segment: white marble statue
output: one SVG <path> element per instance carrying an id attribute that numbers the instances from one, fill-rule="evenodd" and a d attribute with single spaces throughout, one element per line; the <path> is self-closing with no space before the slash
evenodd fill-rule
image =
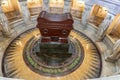
<path id="1" fill-rule="evenodd" d="M 112 19 L 110 15 L 107 15 L 103 21 L 100 25 L 96 35 L 96 41 L 101 41 L 104 37 L 108 28 L 110 23 L 111 23 Z"/>
<path id="2" fill-rule="evenodd" d="M 8 20 L 5 15 L 2 11 L 2 8 L 0 6 L 0 26 L 2 29 L 2 33 L 7 36 L 11 35 L 10 34 L 10 29 Z"/>
<path id="3" fill-rule="evenodd" d="M 110 49 L 106 54 L 110 54 L 109 55 L 106 59 L 106 61 L 115 62 L 120 58 L 120 39 L 116 41 L 111 51 Z"/>
<path id="4" fill-rule="evenodd" d="M 30 13 L 27 6 L 27 1 L 22 1 L 18 3 L 20 3 L 20 6 L 23 19 L 23 21 L 27 24 L 29 24 L 31 19 L 30 18 Z"/>

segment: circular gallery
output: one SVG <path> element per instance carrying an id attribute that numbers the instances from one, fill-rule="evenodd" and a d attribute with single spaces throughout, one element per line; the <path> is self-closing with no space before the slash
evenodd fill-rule
<path id="1" fill-rule="evenodd" d="M 120 66 L 119 60 L 120 56 L 119 54 L 120 50 L 120 10 L 119 5 L 120 7 L 120 1 L 118 0 L 111 1 L 107 0 L 99 0 L 101 1 L 95 0 L 1 0 L 0 3 L 0 58 L 1 64 L 0 73 L 0 80 L 111 80 L 119 80 Z"/>

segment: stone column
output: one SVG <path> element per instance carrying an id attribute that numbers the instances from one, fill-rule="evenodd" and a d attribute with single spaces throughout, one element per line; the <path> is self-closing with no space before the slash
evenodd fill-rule
<path id="1" fill-rule="evenodd" d="M 107 53 L 107 55 L 105 60 L 111 62 L 116 62 L 120 57 L 120 39 L 116 41 L 112 49 L 111 50 L 107 50 L 105 53 L 106 55 Z"/>
<path id="2" fill-rule="evenodd" d="M 49 12 L 49 4 L 50 0 L 43 0 L 43 10 L 44 10 L 48 12 Z"/>
<path id="3" fill-rule="evenodd" d="M 100 41 L 103 40 L 104 37 L 109 26 L 113 19 L 113 17 L 109 14 L 107 14 L 107 15 L 103 21 L 100 25 L 98 30 L 96 34 L 96 41 Z"/>
<path id="4" fill-rule="evenodd" d="M 0 26 L 2 30 L 2 34 L 5 36 L 9 36 L 10 34 L 10 29 L 8 20 L 4 13 L 3 13 L 1 5 L 1 1 L 0 4 Z"/>
<path id="5" fill-rule="evenodd" d="M 27 24 L 29 24 L 31 21 L 30 17 L 30 13 L 27 6 L 27 0 L 19 0 L 20 9 L 22 14 L 23 21 Z"/>
<path id="6" fill-rule="evenodd" d="M 44 8 L 46 7 L 45 6 L 44 0 L 42 0 L 42 11 L 47 9 Z"/>
<path id="7" fill-rule="evenodd" d="M 82 14 L 82 22 L 81 20 L 82 25 L 86 26 L 88 21 L 89 16 L 91 11 L 91 6 L 89 6 L 85 5 L 85 8 L 83 13 Z"/>
<path id="8" fill-rule="evenodd" d="M 65 0 L 64 3 L 64 13 L 66 13 L 70 12 L 71 2 L 73 0 Z"/>

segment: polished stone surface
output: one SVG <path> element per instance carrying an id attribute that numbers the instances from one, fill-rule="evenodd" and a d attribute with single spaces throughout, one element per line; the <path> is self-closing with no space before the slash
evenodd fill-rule
<path id="1" fill-rule="evenodd" d="M 1 39 L 0 44 L 1 44 L 0 47 L 1 45 L 0 50 L 0 59 L 2 62 L 2 57 L 4 53 L 5 50 L 11 41 L 20 34 L 25 31 L 33 27 L 35 27 L 36 23 L 35 21 L 32 22 L 35 22 L 29 25 L 22 24 L 15 26 L 16 27 L 12 29 L 12 33 L 10 38 L 6 38 L 3 36 L 0 37 L 0 41 Z M 97 42 L 98 46 L 97 46 L 100 51 L 102 59 L 102 62 L 103 68 L 101 73 L 101 77 L 108 76 L 112 75 L 117 72 L 118 66 L 116 70 L 116 64 L 110 63 L 105 61 L 105 56 L 103 52 L 108 48 L 110 47 L 108 46 L 103 42 Z M 76 18 L 75 17 L 74 29 L 78 30 L 79 31 L 80 31 L 88 36 L 88 37 L 94 41 L 95 40 L 95 36 L 94 35 L 96 31 L 93 29 L 89 27 L 93 27 L 91 25 L 85 26 L 81 25 L 80 20 Z M 1 70 L 0 68 L 0 72 L 3 72 Z M 2 73 L 0 73 L 1 77 L 2 75 Z"/>
<path id="2" fill-rule="evenodd" d="M 81 79 L 82 80 L 92 78 L 96 78 L 100 76 L 102 64 L 101 65 L 101 60 L 100 55 L 92 41 L 82 33 L 78 31 L 74 30 L 70 33 L 70 36 L 69 36 L 73 43 L 75 42 L 75 49 L 78 50 L 78 51 L 73 54 L 76 54 L 77 52 L 77 56 L 76 57 L 74 56 L 72 61 L 72 58 L 70 58 L 69 62 L 73 62 L 68 64 L 70 65 L 64 64 L 62 65 L 64 65 L 63 69 L 61 70 L 60 70 L 62 67 L 61 68 L 58 66 L 49 66 L 44 65 L 44 67 L 47 67 L 43 69 L 43 68 L 40 64 L 40 67 L 37 67 L 35 62 L 33 61 L 35 60 L 30 60 L 33 58 L 28 58 L 30 62 L 30 64 L 29 63 L 25 63 L 24 57 L 22 56 L 28 52 L 24 53 L 23 52 L 23 51 L 25 48 L 26 43 L 34 36 L 37 38 L 39 38 L 35 35 L 39 34 L 39 30 L 37 29 L 32 29 L 28 31 L 27 31 L 19 36 L 10 44 L 5 53 L 3 63 L 3 70 L 4 76 L 10 77 L 13 78 L 22 78 L 28 80 L 33 80 L 33 79 L 37 80 L 41 79 L 42 80 L 48 80 L 45 74 L 45 77 L 44 75 L 35 73 L 33 69 L 29 68 L 29 65 L 32 65 L 35 68 L 37 68 L 45 72 L 48 76 L 52 76 L 52 73 L 55 71 L 55 73 L 59 71 L 61 72 L 62 71 L 62 74 L 64 74 L 64 71 L 71 69 L 73 69 L 75 70 L 71 72 L 66 74 L 63 76 L 53 77 L 49 77 L 49 79 L 54 80 L 58 79 L 59 78 L 61 80 L 71 79 L 72 80 L 77 80 Z M 80 51 L 81 51 L 80 44 L 77 43 L 80 42 L 83 48 L 84 52 L 81 53 L 85 55 L 83 56 L 79 55 L 81 54 Z M 77 64 L 77 68 L 75 69 L 72 67 L 76 66 Z M 51 75 L 48 75 L 48 71 L 51 74 Z M 76 43 L 76 38 L 79 41 L 77 42 Z M 81 61 L 82 57 L 83 59 L 83 61 Z M 29 49 L 29 47 L 26 48 Z M 80 66 L 78 65 L 79 63 L 80 65 Z M 32 75 L 31 77 L 29 76 Z M 25 51 L 27 51 L 26 49 Z M 79 61 L 80 58 L 80 62 Z M 59 70 L 57 70 L 58 68 Z"/>
<path id="3" fill-rule="evenodd" d="M 25 80 L 23 79 L 18 79 L 10 78 L 0 77 L 0 80 Z"/>
<path id="4" fill-rule="evenodd" d="M 120 80 L 120 75 L 116 75 L 116 76 L 105 77 L 101 78 L 91 79 L 86 79 L 89 80 Z"/>

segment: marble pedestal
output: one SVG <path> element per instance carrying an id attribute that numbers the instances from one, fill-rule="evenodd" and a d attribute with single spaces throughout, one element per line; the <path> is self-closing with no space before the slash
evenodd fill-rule
<path id="1" fill-rule="evenodd" d="M 65 43 L 67 44 L 59 44 L 55 43 L 57 44 L 53 43 L 41 43 L 40 46 L 40 53 L 54 53 L 52 54 L 57 53 L 55 54 L 64 53 L 68 53 L 69 48 L 69 44 Z"/>

